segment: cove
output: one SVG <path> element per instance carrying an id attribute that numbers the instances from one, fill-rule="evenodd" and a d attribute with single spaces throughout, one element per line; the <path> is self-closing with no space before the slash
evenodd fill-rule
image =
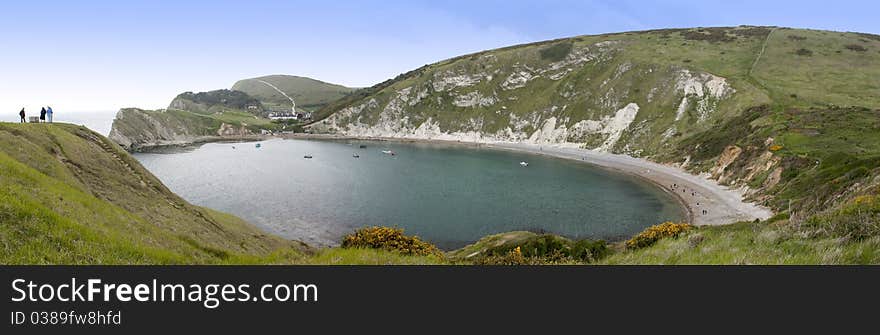
<path id="1" fill-rule="evenodd" d="M 519 230 L 554 233 L 571 238 L 621 239 L 634 235 L 646 227 L 665 221 L 680 221 L 687 216 L 673 196 L 645 180 L 576 161 L 468 145 L 373 141 L 274 139 L 260 142 L 230 143 L 209 143 L 180 150 L 167 150 L 133 154 L 139 161 L 173 191 L 192 203 L 234 214 L 272 233 L 318 246 L 337 245 L 342 236 L 360 227 L 378 225 L 404 228 L 407 234 L 415 234 L 447 250 L 458 248 L 491 234 Z"/>

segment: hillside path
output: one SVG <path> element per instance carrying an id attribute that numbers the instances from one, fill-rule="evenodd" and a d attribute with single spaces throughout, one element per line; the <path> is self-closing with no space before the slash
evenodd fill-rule
<path id="1" fill-rule="evenodd" d="M 771 29 L 764 41 L 762 45 L 762 47 L 760 51 L 756 57 L 748 73 L 749 76 L 751 76 L 764 53 L 769 40 L 776 28 L 771 28 Z"/>
<path id="2" fill-rule="evenodd" d="M 293 98 L 289 96 L 284 92 L 272 84 L 262 80 L 256 79 L 255 80 L 264 84 L 270 87 L 275 90 L 281 94 L 291 102 L 293 106 L 292 105 L 292 110 L 295 114 L 295 108 L 296 104 Z"/>

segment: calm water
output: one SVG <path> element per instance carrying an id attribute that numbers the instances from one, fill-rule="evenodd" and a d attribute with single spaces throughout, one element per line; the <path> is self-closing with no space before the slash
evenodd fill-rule
<path id="1" fill-rule="evenodd" d="M 672 196 L 644 181 L 577 162 L 513 152 L 441 144 L 300 140 L 272 140 L 257 143 L 211 143 L 186 151 L 135 154 L 136 158 L 175 192 L 192 203 L 235 214 L 272 232 L 315 245 L 337 245 L 340 237 L 358 227 L 376 225 L 403 227 L 408 234 L 416 234 L 446 249 L 461 247 L 489 234 L 518 230 L 547 231 L 575 238 L 617 238 L 634 234 L 647 226 L 666 220 L 683 218 L 683 214 Z M 396 151 L 396 157 L 381 153 L 386 149 Z M 529 167 L 520 166 L 519 161 L 528 161 Z M 305 154 L 313 155 L 314 159 L 303 159 Z"/>

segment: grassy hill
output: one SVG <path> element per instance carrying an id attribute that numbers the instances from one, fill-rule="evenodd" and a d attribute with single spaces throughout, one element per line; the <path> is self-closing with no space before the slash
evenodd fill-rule
<path id="1" fill-rule="evenodd" d="M 645 158 L 683 168 L 695 174 L 704 173 L 723 184 L 747 188 L 747 198 L 789 215 L 795 223 L 825 211 L 833 210 L 849 199 L 877 193 L 880 161 L 880 35 L 768 27 L 744 27 L 672 29 L 574 37 L 508 47 L 458 57 L 419 68 L 334 102 L 317 113 L 322 120 L 308 127 L 313 132 L 366 136 L 474 141 L 507 141 L 570 145 Z"/>
<path id="2" fill-rule="evenodd" d="M 0 264 L 127 264 L 212 263 L 250 263 L 283 262 L 299 257 L 309 249 L 302 243 L 284 240 L 263 233 L 236 217 L 189 204 L 173 193 L 122 149 L 102 136 L 83 127 L 65 124 L 0 124 L 0 223 L 0 238 L 4 252 L 0 253 Z"/>
<path id="3" fill-rule="evenodd" d="M 351 93 L 354 89 L 305 77 L 286 75 L 271 75 L 241 80 L 232 85 L 232 90 L 240 91 L 258 99 L 268 108 L 274 110 L 289 110 L 292 105 L 288 97 L 293 99 L 296 103 L 297 108 L 309 111 L 316 110 Z"/>

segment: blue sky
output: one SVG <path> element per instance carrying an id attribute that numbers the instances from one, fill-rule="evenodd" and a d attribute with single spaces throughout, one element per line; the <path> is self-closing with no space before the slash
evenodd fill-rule
<path id="1" fill-rule="evenodd" d="M 238 79 L 269 74 L 295 74 L 350 86 L 368 86 L 422 65 L 466 53 L 520 43 L 585 34 L 673 27 L 751 25 L 768 25 L 880 33 L 879 4 L 869 1 L 658 1 L 266 1 L 4 1 L 0 8 L 0 107 L 6 121 L 23 106 L 33 113 L 46 103 L 61 111 L 116 110 L 123 107 L 164 108 L 178 92 L 228 88 Z"/>

